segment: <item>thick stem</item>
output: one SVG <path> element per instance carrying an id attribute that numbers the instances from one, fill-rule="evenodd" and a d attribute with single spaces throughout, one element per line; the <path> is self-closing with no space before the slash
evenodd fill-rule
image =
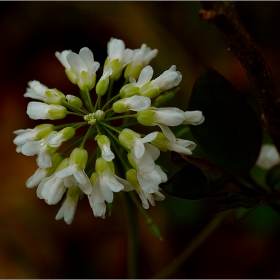
<path id="1" fill-rule="evenodd" d="M 238 16 L 235 6 L 235 2 L 223 1 L 208 1 L 206 2 L 200 2 L 203 8 L 199 13 L 201 18 L 216 25 L 231 49 L 241 64 L 248 78 L 263 113 L 262 119 L 265 126 L 279 152 L 280 152 L 280 95 L 271 72 L 265 60 L 253 38 L 248 34 Z"/>
<path id="2" fill-rule="evenodd" d="M 137 215 L 135 207 L 133 203 L 129 197 L 127 193 L 122 192 L 124 203 L 126 210 L 127 219 L 128 227 L 128 250 L 127 269 L 127 273 L 128 279 L 136 279 L 137 277 L 137 267 L 138 245 L 138 236 Z"/>

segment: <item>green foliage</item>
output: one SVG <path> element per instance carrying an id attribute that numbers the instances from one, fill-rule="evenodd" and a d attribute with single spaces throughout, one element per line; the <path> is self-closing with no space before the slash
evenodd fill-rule
<path id="1" fill-rule="evenodd" d="M 257 159 L 262 142 L 262 128 L 258 119 L 255 113 L 251 107 L 242 96 L 223 76 L 213 69 L 209 68 L 197 78 L 193 90 L 189 106 L 189 110 L 201 110 L 205 117 L 205 121 L 201 125 L 195 126 L 191 126 L 191 131 L 198 143 L 209 157 L 211 161 L 230 173 L 240 175 L 248 174 Z"/>

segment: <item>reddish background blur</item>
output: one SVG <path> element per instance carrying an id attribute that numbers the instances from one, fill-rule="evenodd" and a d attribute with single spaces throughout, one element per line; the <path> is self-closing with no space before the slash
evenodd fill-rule
<path id="1" fill-rule="evenodd" d="M 73 223 L 69 226 L 62 221 L 54 221 L 60 205 L 50 206 L 36 197 L 36 190 L 25 188 L 25 182 L 37 169 L 35 158 L 16 153 L 13 130 L 31 128 L 42 122 L 30 120 L 26 114 L 26 106 L 30 100 L 23 97 L 29 80 L 38 80 L 50 88 L 56 88 L 67 94 L 77 94 L 76 87 L 68 81 L 63 68 L 54 55 L 55 51 L 70 49 L 75 52 L 86 46 L 93 51 L 95 59 L 103 64 L 107 54 L 107 43 L 111 37 L 123 39 L 129 49 L 139 48 L 142 43 L 159 50 L 158 56 L 151 63 L 157 76 L 174 64 L 183 76 L 181 87 L 171 105 L 186 110 L 194 81 L 207 65 L 219 71 L 250 99 L 252 94 L 248 81 L 238 61 L 230 51 L 215 27 L 199 19 L 198 12 L 201 8 L 199 2 L 0 2 L 0 30 L 1 42 L 0 63 L 1 91 L 0 95 L 1 139 L 0 252 L 0 278 L 126 278 L 127 238 L 127 223 L 121 199 L 116 195 L 116 205 L 111 216 L 104 220 L 94 217 L 86 197 L 80 202 Z M 172 277 L 178 278 L 280 278 L 280 217 L 272 210 L 261 204 L 247 219 L 238 223 L 231 217 L 197 250 Z M 163 268 L 180 252 L 208 221 L 208 204 L 203 201 L 185 201 L 168 197 L 148 211 L 163 232 L 164 242 L 160 241 L 152 235 L 141 215 L 137 217 L 139 224 L 139 278 L 148 278 Z M 280 84 L 280 70 L 279 2 L 237 2 L 237 7 L 246 27 L 258 43 L 274 74 L 276 81 Z"/>

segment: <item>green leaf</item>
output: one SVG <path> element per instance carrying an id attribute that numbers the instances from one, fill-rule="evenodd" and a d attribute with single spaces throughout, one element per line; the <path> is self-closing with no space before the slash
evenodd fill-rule
<path id="1" fill-rule="evenodd" d="M 280 177 L 280 165 L 275 165 L 277 166 L 274 166 L 267 172 L 266 177 L 266 182 L 269 187 L 269 188 L 274 189 L 279 189 Z"/>
<path id="2" fill-rule="evenodd" d="M 210 68 L 200 75 L 196 81 L 193 90 L 189 106 L 189 110 L 201 110 L 205 118 L 204 123 L 196 126 L 191 126 L 191 131 L 196 140 L 211 160 L 211 161 L 230 173 L 240 175 L 248 174 L 258 157 L 262 141 L 262 128 L 258 119 L 252 108 L 236 89 L 220 74 L 216 71 Z"/>
<path id="3" fill-rule="evenodd" d="M 228 177 L 223 171 L 213 164 L 205 160 L 191 157 L 186 157 L 182 155 L 172 152 L 171 155 L 171 160 L 177 165 L 182 167 L 180 171 L 173 175 L 167 182 L 160 184 L 160 187 L 168 194 L 178 198 L 194 200 L 209 198 L 215 199 L 227 197 L 228 193 L 222 189 L 228 178 Z"/>

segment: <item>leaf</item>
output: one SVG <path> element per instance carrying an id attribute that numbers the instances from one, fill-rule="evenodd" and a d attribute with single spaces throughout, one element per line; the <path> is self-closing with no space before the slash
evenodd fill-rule
<path id="1" fill-rule="evenodd" d="M 240 193 L 236 193 L 225 199 L 221 200 L 217 203 L 216 208 L 214 211 L 214 214 L 231 209 L 242 207 L 246 209 L 249 209 L 253 207 L 261 201 L 264 197 L 263 195 L 248 193 L 249 194 Z"/>
<path id="2" fill-rule="evenodd" d="M 280 165 L 275 165 L 277 166 L 273 166 L 270 170 L 269 169 L 266 175 L 266 182 L 268 186 L 272 189 L 279 189 L 280 177 Z"/>
<path id="3" fill-rule="evenodd" d="M 199 145 L 200 145 L 212 162 L 216 164 L 225 170 L 233 174 L 243 175 L 248 173 L 257 160 L 262 142 L 262 128 L 258 119 L 252 108 L 236 89 L 220 74 L 210 68 L 197 78 L 194 86 L 189 106 L 189 110 L 201 110 L 205 118 L 204 123 L 196 126 L 191 126 L 191 131 Z"/>
<path id="4" fill-rule="evenodd" d="M 215 199 L 227 197 L 228 193 L 225 191 L 223 191 L 223 185 L 227 182 L 228 177 L 223 171 L 213 164 L 205 160 L 191 157 L 186 157 L 177 153 L 173 152 L 171 154 L 171 158 L 173 162 L 182 167 L 180 171 L 173 175 L 167 182 L 160 184 L 161 188 L 170 195 L 180 198 L 185 199 L 196 200 L 200 199 L 209 198 Z"/>

